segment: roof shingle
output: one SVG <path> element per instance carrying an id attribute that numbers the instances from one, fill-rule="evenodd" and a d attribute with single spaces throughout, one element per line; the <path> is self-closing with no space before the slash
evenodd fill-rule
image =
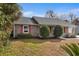
<path id="1" fill-rule="evenodd" d="M 37 24 L 44 25 L 56 25 L 67 26 L 71 25 L 69 26 L 75 26 L 71 24 L 70 23 L 65 21 L 58 18 L 51 18 L 41 17 L 37 17 L 35 16 L 31 18 L 27 17 L 22 17 L 19 19 L 15 21 L 14 20 L 14 24 L 32 24 L 32 25 L 36 24 L 39 25 Z"/>
<path id="2" fill-rule="evenodd" d="M 39 17 L 34 16 L 33 19 L 35 19 L 39 24 L 46 25 L 59 25 L 66 26 L 70 25 L 70 23 L 63 20 L 61 20 L 57 18 L 51 18 Z"/>
<path id="3" fill-rule="evenodd" d="M 27 17 L 22 17 L 20 18 L 16 21 L 14 21 L 14 24 L 33 24 L 31 20 L 31 18 Z"/>

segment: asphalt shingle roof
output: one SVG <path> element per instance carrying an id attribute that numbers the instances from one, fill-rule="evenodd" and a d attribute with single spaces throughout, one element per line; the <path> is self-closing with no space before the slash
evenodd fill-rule
<path id="1" fill-rule="evenodd" d="M 27 17 L 22 17 L 20 18 L 16 21 L 14 21 L 14 24 L 33 24 L 31 20 L 31 18 Z"/>
<path id="2" fill-rule="evenodd" d="M 67 26 L 72 25 L 70 23 L 63 20 L 61 20 L 57 18 L 51 18 L 39 17 L 34 16 L 33 19 L 37 21 L 37 23 L 44 25 L 58 25 Z"/>
<path id="3" fill-rule="evenodd" d="M 57 18 L 36 17 L 35 15 L 34 17 L 30 18 L 29 17 L 20 17 L 21 18 L 15 21 L 14 21 L 14 24 L 37 24 L 38 23 L 38 24 L 41 24 L 41 25 L 62 25 L 62 26 L 69 26 L 70 25 L 70 26 L 75 26 L 71 24 L 70 23 L 63 20 L 61 20 Z M 34 23 L 37 22 L 37 23 Z M 34 20 L 33 19 L 34 19 Z M 35 22 L 34 21 L 35 21 Z"/>

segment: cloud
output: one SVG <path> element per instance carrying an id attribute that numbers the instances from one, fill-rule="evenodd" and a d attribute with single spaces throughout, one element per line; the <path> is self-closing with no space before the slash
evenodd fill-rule
<path id="1" fill-rule="evenodd" d="M 23 15 L 24 16 L 28 17 L 37 16 L 44 17 L 44 14 L 38 14 L 31 11 L 27 11 L 26 13 L 26 11 L 22 11 Z"/>
<path id="2" fill-rule="evenodd" d="M 75 18 L 76 17 L 79 17 L 79 8 L 72 8 L 74 9 L 70 9 L 66 11 L 56 13 L 58 14 L 56 15 L 60 18 L 65 19 L 70 19 L 69 16 L 69 14 L 73 14 Z"/>
<path id="3" fill-rule="evenodd" d="M 77 16 L 79 17 L 79 8 L 75 8 L 71 10 L 70 13 L 72 13 Z"/>
<path id="4" fill-rule="evenodd" d="M 70 9 L 66 11 L 57 13 L 58 16 L 60 17 L 64 16 L 65 17 L 69 16 L 70 13 L 75 15 L 78 16 L 79 16 L 79 8 L 72 8 L 74 9 Z"/>
<path id="5" fill-rule="evenodd" d="M 75 8 L 71 10 L 71 12 L 75 13 L 79 12 L 79 8 Z"/>

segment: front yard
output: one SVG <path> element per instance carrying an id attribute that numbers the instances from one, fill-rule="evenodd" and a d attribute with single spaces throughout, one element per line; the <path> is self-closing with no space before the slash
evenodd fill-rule
<path id="1" fill-rule="evenodd" d="M 43 39 L 13 39 L 15 40 L 11 40 L 11 44 L 10 47 L 9 47 L 5 50 L 1 52 L 0 51 L 0 55 L 5 55 L 3 56 L 7 55 L 20 56 L 33 56 L 31 55 L 36 56 L 61 56 L 59 55 L 63 56 L 64 54 L 64 56 L 68 54 L 59 46 L 65 44 L 66 43 L 70 43 L 75 42 L 73 43 L 78 43 L 79 41 L 78 39 L 69 39 L 65 40 L 57 39 L 45 39 L 47 40 Z"/>

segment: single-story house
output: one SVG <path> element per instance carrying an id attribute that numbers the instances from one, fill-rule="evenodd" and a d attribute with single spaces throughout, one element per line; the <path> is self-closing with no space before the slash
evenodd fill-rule
<path id="1" fill-rule="evenodd" d="M 73 33 L 74 35 L 75 31 L 75 26 L 66 21 L 62 20 L 58 18 L 53 18 L 39 17 L 33 16 L 32 18 L 26 17 L 22 17 L 19 19 L 15 21 L 14 22 L 13 33 L 13 37 L 15 37 L 19 34 L 23 34 L 22 33 L 26 34 L 30 33 L 32 36 L 37 37 L 40 35 L 40 29 L 41 25 L 47 25 L 48 26 L 50 31 L 50 35 L 48 36 L 52 36 L 53 34 L 53 32 L 54 26 L 58 25 L 62 26 L 64 34 L 65 33 Z"/>

